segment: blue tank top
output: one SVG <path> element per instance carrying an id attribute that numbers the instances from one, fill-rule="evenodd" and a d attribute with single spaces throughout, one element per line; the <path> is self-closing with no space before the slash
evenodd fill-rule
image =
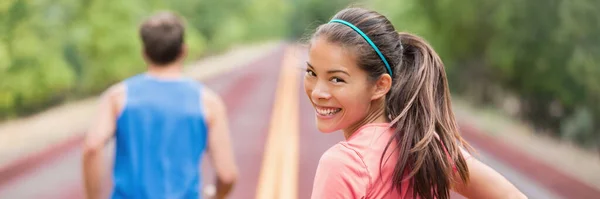
<path id="1" fill-rule="evenodd" d="M 112 198 L 201 198 L 200 192 L 201 182 L 200 168 L 202 156 L 206 146 L 207 132 L 201 99 L 201 84 L 191 79 L 163 80 L 152 77 L 146 74 L 142 74 L 130 78 L 124 81 L 126 88 L 126 99 L 124 108 L 117 120 L 116 135 L 116 149 L 113 178 L 114 184 Z"/>

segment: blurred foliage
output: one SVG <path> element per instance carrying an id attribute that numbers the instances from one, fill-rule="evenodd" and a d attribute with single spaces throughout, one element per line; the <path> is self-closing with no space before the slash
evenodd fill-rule
<path id="1" fill-rule="evenodd" d="M 189 60 L 197 59 L 208 53 L 221 51 L 233 44 L 285 37 L 295 39 L 309 35 L 317 25 L 327 22 L 336 12 L 352 3 L 373 8 L 389 17 L 398 29 L 419 34 L 431 42 L 445 62 L 453 92 L 471 97 L 476 103 L 501 105 L 507 96 L 519 98 L 519 115 L 543 132 L 551 132 L 558 137 L 574 140 L 585 145 L 598 145 L 600 138 L 600 94 L 600 15 L 600 4 L 595 0 L 400 0 L 393 1 L 381 0 L 360 1 L 342 0 L 223 0 L 219 1 L 197 0 L 127 0 L 1 0 L 0 8 L 0 119 L 27 114 L 66 100 L 96 94 L 110 85 L 144 69 L 137 32 L 138 25 L 144 18 L 159 10 L 172 10 L 183 16 L 187 22 L 186 40 L 190 50 Z"/>
<path id="2" fill-rule="evenodd" d="M 423 36 L 432 43 L 443 58 L 450 78 L 453 91 L 470 96 L 479 103 L 500 105 L 506 94 L 518 96 L 520 103 L 520 115 L 542 132 L 550 132 L 559 137 L 564 137 L 587 145 L 598 144 L 600 140 L 600 98 L 600 26 L 600 5 L 597 0 L 417 0 L 404 0 L 396 1 L 374 0 L 374 7 L 391 18 L 397 29 L 414 32 Z"/>
<path id="3" fill-rule="evenodd" d="M 171 10 L 181 15 L 187 22 L 186 41 L 189 48 L 189 60 L 194 60 L 205 54 L 222 50 L 233 44 L 285 37 L 289 2 L 277 0 L 252 0 L 248 1 L 234 0 L 211 1 L 205 0 L 194 1 L 190 0 L 130 0 L 126 1 L 114 0 L 1 0 L 0 8 L 0 120 L 29 114 L 70 99 L 83 97 L 99 93 L 110 85 L 136 73 L 143 71 L 145 67 L 141 55 L 141 43 L 138 37 L 138 28 L 143 19 L 158 11 Z"/>
<path id="4" fill-rule="evenodd" d="M 314 31 L 316 27 L 321 24 L 326 23 L 340 10 L 349 6 L 349 5 L 362 6 L 368 5 L 364 1 L 340 0 L 329 0 L 325 1 L 321 0 L 293 0 L 294 8 L 292 11 L 289 25 L 290 35 L 293 38 L 307 39 Z"/>

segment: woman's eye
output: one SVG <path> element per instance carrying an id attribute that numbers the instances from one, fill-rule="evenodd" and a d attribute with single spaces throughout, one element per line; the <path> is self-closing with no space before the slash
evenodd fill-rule
<path id="1" fill-rule="evenodd" d="M 330 80 L 335 83 L 346 82 L 344 80 L 336 77 L 334 77 Z"/>
<path id="2" fill-rule="evenodd" d="M 307 69 L 306 72 L 307 75 L 312 76 L 316 76 L 316 74 L 311 70 Z"/>

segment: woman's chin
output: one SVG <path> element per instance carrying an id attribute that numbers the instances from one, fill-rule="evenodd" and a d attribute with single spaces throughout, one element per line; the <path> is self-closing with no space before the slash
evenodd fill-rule
<path id="1" fill-rule="evenodd" d="M 320 132 L 328 134 L 328 133 L 332 133 L 338 130 L 340 130 L 334 127 L 329 125 L 325 125 L 317 123 L 317 128 Z"/>

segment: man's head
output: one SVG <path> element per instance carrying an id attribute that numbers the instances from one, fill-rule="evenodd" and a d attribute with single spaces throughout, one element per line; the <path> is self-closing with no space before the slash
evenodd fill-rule
<path id="1" fill-rule="evenodd" d="M 150 62 L 154 65 L 161 66 L 170 64 L 182 58 L 185 53 L 184 36 L 185 29 L 182 20 L 175 14 L 168 12 L 161 12 L 148 18 L 141 24 L 139 32 L 142 40 L 144 53 L 146 60 Z"/>

